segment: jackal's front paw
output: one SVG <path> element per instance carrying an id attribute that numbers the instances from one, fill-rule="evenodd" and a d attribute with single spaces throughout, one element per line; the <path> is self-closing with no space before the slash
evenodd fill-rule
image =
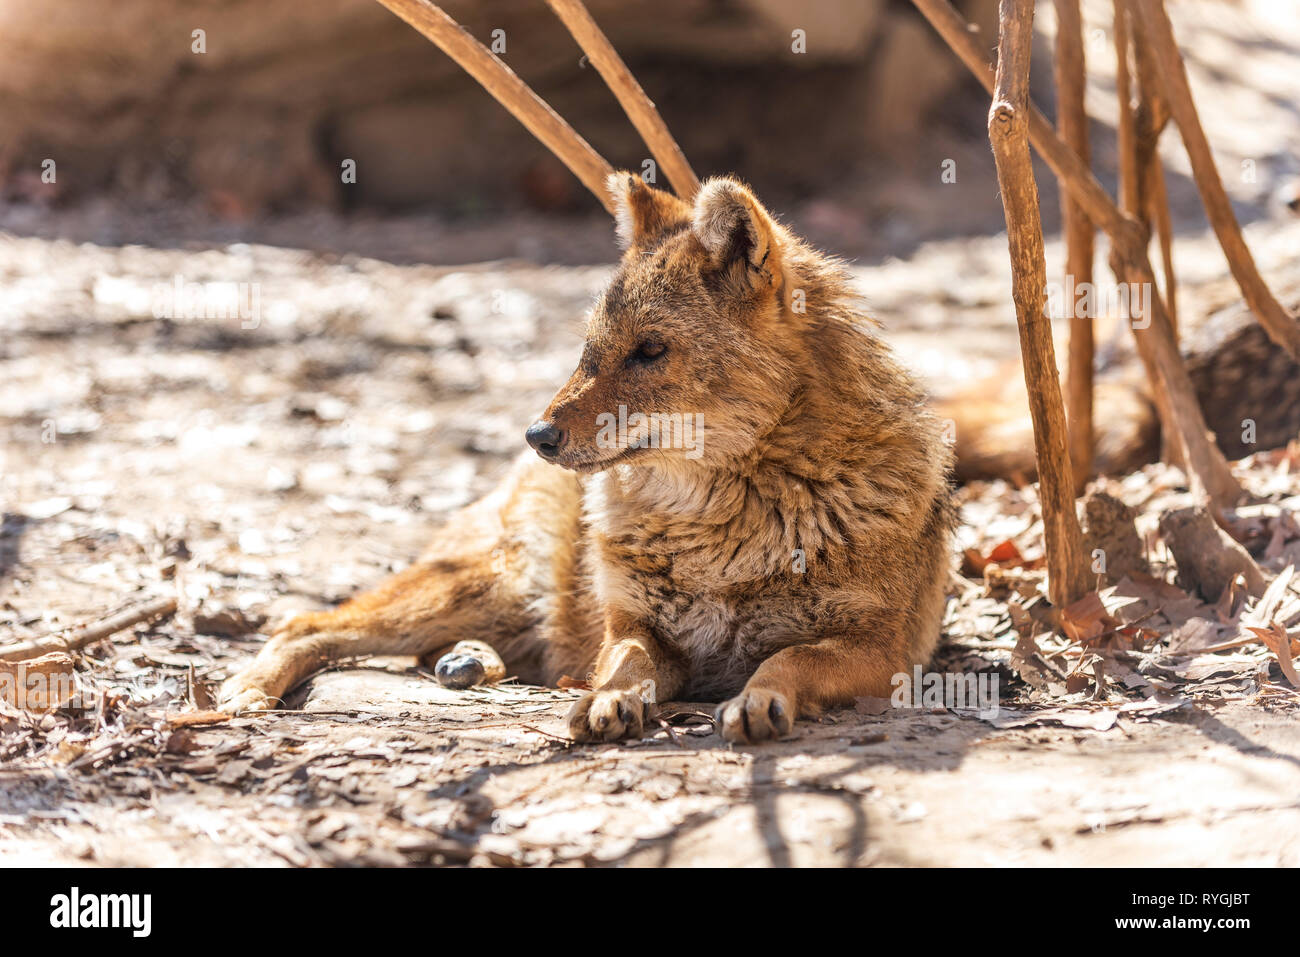
<path id="1" fill-rule="evenodd" d="M 222 684 L 217 697 L 217 709 L 228 714 L 237 714 L 252 711 L 272 710 L 280 705 L 279 700 L 272 698 L 245 678 L 242 674 L 237 674 Z"/>
<path id="2" fill-rule="evenodd" d="M 734 743 L 751 743 L 784 737 L 792 731 L 794 717 L 791 706 L 785 695 L 775 691 L 759 688 L 745 690 L 738 696 L 720 705 L 715 714 L 715 721 L 724 739 Z"/>
<path id="3" fill-rule="evenodd" d="M 649 718 L 649 705 L 635 691 L 619 690 L 601 690 L 586 694 L 575 703 L 568 716 L 568 726 L 570 734 L 575 741 L 612 741 L 627 737 L 640 737 Z"/>

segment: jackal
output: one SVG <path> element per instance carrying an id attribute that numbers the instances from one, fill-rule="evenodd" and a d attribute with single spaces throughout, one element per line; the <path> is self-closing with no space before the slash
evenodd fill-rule
<path id="1" fill-rule="evenodd" d="M 416 565 L 336 609 L 292 618 L 275 633 L 250 666 L 224 683 L 221 704 L 231 710 L 270 708 L 309 674 L 343 657 L 409 653 L 434 661 L 463 638 L 488 642 L 519 679 L 552 684 L 564 675 L 587 676 L 592 688 L 568 715 L 569 731 L 578 740 L 611 740 L 642 733 L 654 700 L 719 700 L 718 728 L 729 742 L 754 742 L 786 735 L 795 719 L 864 695 L 889 696 L 892 676 L 928 662 L 939 635 L 955 517 L 950 494 L 951 450 L 920 389 L 863 315 L 840 264 L 806 245 L 773 219 L 744 184 L 728 177 L 706 181 L 692 207 L 624 172 L 610 177 L 625 255 L 593 310 L 578 367 L 525 437 L 532 448 L 493 493 L 452 517 Z"/>

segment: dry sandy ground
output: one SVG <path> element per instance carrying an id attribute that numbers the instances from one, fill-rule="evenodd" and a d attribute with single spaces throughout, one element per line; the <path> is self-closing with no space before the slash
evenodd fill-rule
<path id="1" fill-rule="evenodd" d="M 4 520 L 0 549 L 0 629 L 8 641 L 26 639 L 152 596 L 177 596 L 177 615 L 87 648 L 78 668 L 95 704 L 87 712 L 41 719 L 0 715 L 0 861 L 7 863 L 166 864 L 1075 864 L 1300 864 L 1300 740 L 1295 733 L 1295 698 L 1262 648 L 1185 660 L 1166 657 L 1182 624 L 1199 614 L 1219 641 L 1237 634 L 1241 608 L 1221 617 L 1196 601 L 1163 619 L 1116 611 L 1147 644 L 1121 687 L 1033 690 L 1018 678 L 1009 608 L 1041 582 L 1029 571 L 1019 592 L 956 578 L 941 667 L 999 675 L 1004 707 L 996 723 L 965 712 L 863 708 L 834 713 L 775 746 L 730 749 L 686 706 L 645 743 L 575 747 L 559 738 L 570 692 L 516 686 L 450 693 L 404 661 L 324 674 L 283 713 L 186 728 L 179 717 L 258 646 L 254 631 L 289 611 L 334 603 L 407 563 L 447 511 L 487 489 L 521 445 L 521 432 L 577 358 L 581 316 L 608 268 L 543 268 L 499 263 L 455 271 L 252 246 L 197 251 L 114 248 L 9 238 L 0 241 L 0 414 Z M 1002 242 L 995 239 L 927 245 L 913 260 L 860 270 L 859 277 L 903 352 L 941 390 L 1015 350 Z M 1009 538 L 1028 556 L 1042 546 L 1031 494 L 996 485 L 966 491 L 962 544 L 983 552 Z M 1285 523 L 1300 504 L 1294 457 L 1270 457 L 1242 469 L 1264 504 L 1270 577 L 1300 559 L 1300 531 Z M 177 273 L 189 281 L 259 282 L 260 320 L 154 317 L 153 306 Z M 1190 301 L 1215 306 L 1225 291 L 1204 237 L 1185 242 Z M 1158 467 L 1117 487 L 1147 522 L 1182 492 Z M 1294 248 L 1300 225 L 1275 222 L 1250 231 L 1266 270 Z"/>
<path id="2" fill-rule="evenodd" d="M 697 865 L 1291 865 L 1300 864 L 1300 756 L 1293 720 L 1246 704 L 1194 711 L 1185 719 L 1119 726 L 1106 733 L 1053 728 L 995 731 L 982 722 L 941 714 L 894 712 L 867 720 L 847 712 L 800 728 L 794 738 L 763 748 L 729 750 L 717 738 L 683 735 L 678 747 L 662 733 L 638 745 L 572 748 L 550 736 L 560 732 L 561 695 L 505 691 L 470 701 L 407 675 L 381 683 L 339 673 L 317 683 L 318 703 L 365 709 L 377 686 L 384 688 L 390 715 L 254 717 L 197 733 L 192 747 L 222 756 L 126 762 L 97 776 L 54 769 L 3 778 L 8 810 L 0 857 L 6 864 L 262 865 L 439 863 Z"/>

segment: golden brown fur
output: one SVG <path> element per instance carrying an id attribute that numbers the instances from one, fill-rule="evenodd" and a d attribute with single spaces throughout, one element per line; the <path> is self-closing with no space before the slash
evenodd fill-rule
<path id="1" fill-rule="evenodd" d="M 293 619 L 273 637 L 249 669 L 226 682 L 222 701 L 233 709 L 268 707 L 315 669 L 345 656 L 380 653 L 439 654 L 464 637 L 494 645 L 514 674 L 534 682 L 590 673 L 593 687 L 570 714 L 570 732 L 580 740 L 608 740 L 642 731 L 649 700 L 718 699 L 721 730 L 730 741 L 757 741 L 786 734 L 795 718 L 864 695 L 889 695 L 891 676 L 929 659 L 939 633 L 953 516 L 949 493 L 950 450 L 915 384 L 859 314 L 839 265 L 811 249 L 772 220 L 746 187 L 731 179 L 709 180 L 692 208 L 626 174 L 614 175 L 625 258 L 592 313 L 581 361 L 544 414 L 546 444 L 529 432 L 548 462 L 527 456 L 492 495 L 457 516 L 416 566 L 339 609 Z M 621 409 L 673 422 L 703 422 L 696 442 L 669 442 L 642 421 L 612 448 L 597 425 Z"/>

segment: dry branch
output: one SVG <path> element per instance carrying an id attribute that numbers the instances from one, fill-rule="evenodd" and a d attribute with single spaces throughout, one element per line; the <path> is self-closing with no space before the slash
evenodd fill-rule
<path id="1" fill-rule="evenodd" d="M 1136 114 L 1133 103 L 1132 73 L 1130 68 L 1131 32 L 1132 21 L 1126 0 L 1113 0 L 1113 35 L 1116 60 L 1117 124 L 1117 148 L 1119 172 L 1119 201 L 1122 212 L 1141 223 L 1144 245 L 1149 244 L 1149 229 L 1144 217 L 1141 191 L 1142 179 L 1142 166 Z M 1169 429 L 1162 437 L 1162 459 L 1184 467 L 1180 444 Z M 1157 389 L 1154 396 L 1162 421 L 1168 421 L 1172 416 L 1167 394 Z M 1122 278 L 1121 267 L 1115 269 L 1117 278 Z M 1170 326 L 1173 335 L 1173 322 L 1171 317 Z"/>
<path id="2" fill-rule="evenodd" d="M 1092 471 L 1094 435 L 1093 418 L 1094 330 L 1091 316 L 1075 314 L 1075 297 L 1067 295 L 1065 305 L 1069 331 L 1066 383 L 1070 452 L 1077 495 L 1081 493 Z M 1056 39 L 1054 65 L 1057 95 L 1057 112 L 1061 138 L 1085 164 L 1089 162 L 1090 152 L 1084 96 L 1085 65 L 1079 0 L 1056 0 L 1058 26 Z M 1062 190 L 1060 199 L 1063 227 L 1066 242 L 1065 289 L 1092 283 L 1094 258 L 1094 228 L 1084 211 L 1066 190 Z"/>
<path id="3" fill-rule="evenodd" d="M 1172 254 L 1173 231 L 1164 168 L 1157 155 L 1153 152 L 1150 159 L 1140 159 L 1140 168 L 1143 215 L 1153 225 L 1161 247 L 1163 273 L 1165 282 L 1162 296 L 1176 342 L 1178 338 L 1177 285 Z M 1143 153 L 1141 145 L 1142 134 L 1139 124 L 1139 156 Z"/>
<path id="4" fill-rule="evenodd" d="M 1083 557 L 1081 533 L 1074 509 L 1074 485 L 1067 445 L 1065 417 L 1053 344 L 1050 318 L 1045 311 L 1046 270 L 1037 189 L 1033 174 L 1027 131 L 1028 88 L 1034 0 L 1001 0 L 997 72 L 988 126 L 1007 225 L 1013 277 L 1013 288 L 1026 384 L 1033 425 L 1049 576 L 1049 596 L 1058 607 L 1069 605 L 1088 592 L 1088 576 Z"/>
<path id="5" fill-rule="evenodd" d="M 1226 507 L 1242 494 L 1222 454 L 1211 438 L 1172 333 L 1168 316 L 1158 297 L 1152 296 L 1150 315 L 1134 326 L 1135 342 L 1155 391 L 1164 391 L 1169 401 L 1160 408 L 1165 432 L 1175 435 L 1188 466 L 1189 480 L 1219 508 Z M 1146 253 L 1146 232 L 1138 221 L 1120 211 L 1083 161 L 1056 134 L 1048 120 L 1031 104 L 1028 108 L 1028 137 L 1063 186 L 1083 208 L 1091 220 L 1109 236 L 1112 248 L 1112 265 L 1130 288 L 1146 284 L 1154 290 L 1154 275 Z M 991 94 L 994 86 L 994 75 L 975 27 L 967 22 L 946 0 L 912 0 L 916 7 Z"/>
<path id="6" fill-rule="evenodd" d="M 1162 0 L 1135 0 L 1135 9 L 1140 18 L 1143 31 L 1150 43 L 1169 108 L 1181 134 L 1205 209 L 1244 298 L 1272 340 L 1287 351 L 1293 359 L 1300 361 L 1300 323 L 1281 306 L 1262 279 L 1244 239 L 1219 175 L 1194 103 L 1184 63 Z"/>
<path id="7" fill-rule="evenodd" d="M 1129 61 L 1129 26 L 1124 0 L 1113 0 L 1113 34 L 1116 57 L 1116 83 L 1118 114 L 1117 131 L 1117 144 L 1119 163 L 1119 188 L 1120 208 L 1126 214 L 1136 218 L 1140 216 L 1140 191 L 1135 118 L 1132 103 L 1132 88 Z"/>
<path id="8" fill-rule="evenodd" d="M 1136 144 L 1140 179 L 1141 213 L 1148 228 L 1153 224 L 1161 246 L 1164 283 L 1163 297 L 1176 341 L 1178 337 L 1176 281 L 1172 257 L 1172 226 L 1164 169 L 1158 153 L 1158 140 L 1169 120 L 1168 106 L 1160 92 L 1153 52 L 1141 23 L 1132 12 L 1132 0 L 1123 0 L 1130 13 L 1129 19 L 1137 78 L 1138 105 L 1136 115 Z"/>
<path id="9" fill-rule="evenodd" d="M 570 169 L 613 216 L 613 200 L 607 193 L 605 181 L 613 169 L 579 134 L 508 67 L 436 5 L 426 0 L 377 0 L 436 45 L 464 69 Z"/>
<path id="10" fill-rule="evenodd" d="M 54 652 L 64 652 L 78 649 L 96 641 L 101 640 L 138 623 L 172 614 L 177 608 L 176 598 L 161 598 L 142 604 L 130 607 L 101 619 L 28 641 L 0 647 L 0 661 L 20 661 Z"/>
<path id="11" fill-rule="evenodd" d="M 612 91 L 681 199 L 691 203 L 699 187 L 699 181 L 657 110 L 580 0 L 546 0 L 580 46 Z"/>
<path id="12" fill-rule="evenodd" d="M 1208 602 L 1217 602 L 1225 590 L 1239 574 L 1244 576 L 1248 594 L 1258 596 L 1265 590 L 1265 580 L 1262 571 L 1246 549 L 1217 525 L 1208 512 L 1201 508 L 1181 508 L 1164 512 L 1159 519 L 1160 534 L 1172 553 L 1178 571 L 1177 584 L 1187 592 L 1198 592 Z"/>

